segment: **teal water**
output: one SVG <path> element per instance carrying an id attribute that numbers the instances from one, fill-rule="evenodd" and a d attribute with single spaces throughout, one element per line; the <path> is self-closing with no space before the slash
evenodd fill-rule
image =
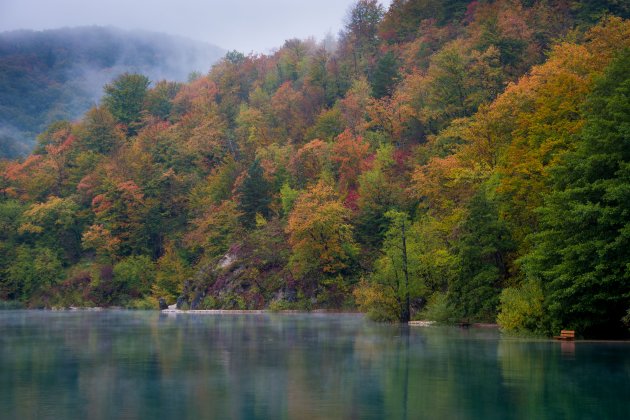
<path id="1" fill-rule="evenodd" d="M 497 419 L 628 418 L 630 414 L 630 343 L 565 343 L 501 338 L 496 330 L 446 328 L 448 327 L 412 328 L 372 323 L 357 315 L 289 314 L 239 315 L 166 315 L 153 312 L 104 311 L 94 312 L 0 311 L 0 418 L 23 419 L 170 419 L 256 419 L 374 418 L 379 419 Z"/>

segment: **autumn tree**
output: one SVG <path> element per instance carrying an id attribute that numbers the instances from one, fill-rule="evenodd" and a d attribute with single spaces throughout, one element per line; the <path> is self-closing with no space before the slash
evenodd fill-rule
<path id="1" fill-rule="evenodd" d="M 350 130 L 346 130 L 337 137 L 332 147 L 332 155 L 331 160 L 336 164 L 339 181 L 340 190 L 345 191 L 356 188 L 357 184 L 357 180 L 361 172 L 367 169 L 369 165 L 366 160 L 368 156 L 370 146 L 361 136 L 357 137 L 353 136 Z"/>
<path id="2" fill-rule="evenodd" d="M 80 254 L 80 240 L 81 224 L 79 218 L 79 206 L 70 198 L 62 198 L 51 196 L 46 202 L 33 204 L 23 213 L 18 231 L 33 238 L 40 246 L 52 249 L 58 247 L 64 250 L 65 258 L 70 261 L 75 261 Z"/>
<path id="3" fill-rule="evenodd" d="M 106 191 L 94 197 L 91 204 L 95 217 L 95 222 L 91 231 L 95 233 L 100 229 L 103 233 L 108 232 L 112 235 L 110 244 L 114 243 L 120 255 L 126 255 L 148 253 L 150 246 L 148 232 L 144 224 L 147 213 L 147 205 L 144 194 L 138 185 L 133 181 L 119 181 L 111 179 L 106 186 Z M 84 244 L 86 238 L 84 233 Z"/>
<path id="4" fill-rule="evenodd" d="M 314 116 L 306 112 L 304 95 L 301 91 L 294 89 L 290 82 L 284 82 L 277 90 L 271 99 L 272 112 L 277 120 L 285 138 L 298 142 L 302 139 L 307 125 Z"/>
<path id="5" fill-rule="evenodd" d="M 156 262 L 156 274 L 155 281 L 151 287 L 151 293 L 156 299 L 163 298 L 170 304 L 175 303 L 176 299 L 180 296 L 183 290 L 184 281 L 192 276 L 192 271 L 185 261 L 180 255 L 173 243 L 168 243 L 164 253 Z"/>
<path id="6" fill-rule="evenodd" d="M 345 121 L 346 127 L 351 129 L 354 134 L 363 134 L 367 126 L 366 120 L 367 114 L 366 109 L 371 101 L 371 88 L 368 81 L 365 77 L 361 77 L 354 80 L 350 88 L 347 92 L 345 97 L 338 102 L 338 106 Z"/>
<path id="7" fill-rule="evenodd" d="M 243 234 L 243 230 L 242 225 L 239 221 L 242 215 L 238 210 L 235 202 L 231 200 L 226 200 L 217 204 L 213 204 L 206 208 L 196 217 L 191 220 L 191 229 L 184 237 L 184 241 L 187 247 L 193 255 L 198 255 L 201 261 L 213 261 L 225 254 L 233 243 Z"/>
<path id="8" fill-rule="evenodd" d="M 302 187 L 313 181 L 317 180 L 322 172 L 326 168 L 329 157 L 329 152 L 330 148 L 328 144 L 321 140 L 315 139 L 306 144 L 299 149 L 291 159 L 290 168 L 292 174 L 298 186 Z"/>
<path id="9" fill-rule="evenodd" d="M 299 196 L 289 216 L 286 230 L 293 253 L 290 264 L 294 273 L 302 282 L 304 289 L 312 293 L 316 291 L 319 282 L 324 276 L 333 277 L 347 269 L 352 263 L 357 251 L 349 221 L 350 212 L 343 204 L 333 189 L 322 180 L 311 187 Z"/>

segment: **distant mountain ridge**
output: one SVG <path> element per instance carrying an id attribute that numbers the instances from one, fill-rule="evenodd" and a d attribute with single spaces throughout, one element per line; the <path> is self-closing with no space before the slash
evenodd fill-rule
<path id="1" fill-rule="evenodd" d="M 226 51 L 216 46 L 180 37 L 145 31 L 129 31 L 111 27 L 92 26 L 39 31 L 21 30 L 0 33 L 0 158 L 16 156 L 30 151 L 36 134 L 42 131 L 47 125 L 56 120 L 77 118 L 101 98 L 103 85 L 125 72 L 137 72 L 148 76 L 151 81 L 168 80 L 185 81 L 191 72 L 205 73 Z"/>

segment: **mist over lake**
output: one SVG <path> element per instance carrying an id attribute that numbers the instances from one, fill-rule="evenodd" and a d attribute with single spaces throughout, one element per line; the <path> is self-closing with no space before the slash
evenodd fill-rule
<path id="1" fill-rule="evenodd" d="M 372 323 L 360 315 L 326 314 L 166 315 L 155 312 L 111 311 L 96 312 L 0 311 L 0 401 L 4 416 L 15 418 L 243 418 L 476 418 L 497 419 L 520 418 L 624 418 L 628 413 L 627 396 L 630 391 L 630 343 L 561 343 L 544 340 L 526 340 L 501 337 L 496 330 L 441 327 L 416 328 Z M 604 371 L 594 387 L 590 377 Z"/>

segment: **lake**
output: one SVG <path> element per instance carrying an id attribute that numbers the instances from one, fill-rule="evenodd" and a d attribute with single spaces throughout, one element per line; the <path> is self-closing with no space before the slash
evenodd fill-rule
<path id="1" fill-rule="evenodd" d="M 627 418 L 630 414 L 630 343 L 578 342 L 572 343 L 504 338 L 494 329 L 463 329 L 447 327 L 405 327 L 373 323 L 356 314 L 244 314 L 200 315 L 133 311 L 69 312 L 33 311 L 0 311 L 0 418 L 30 419 L 195 418 L 258 419 L 410 418 L 460 419 Z"/>

